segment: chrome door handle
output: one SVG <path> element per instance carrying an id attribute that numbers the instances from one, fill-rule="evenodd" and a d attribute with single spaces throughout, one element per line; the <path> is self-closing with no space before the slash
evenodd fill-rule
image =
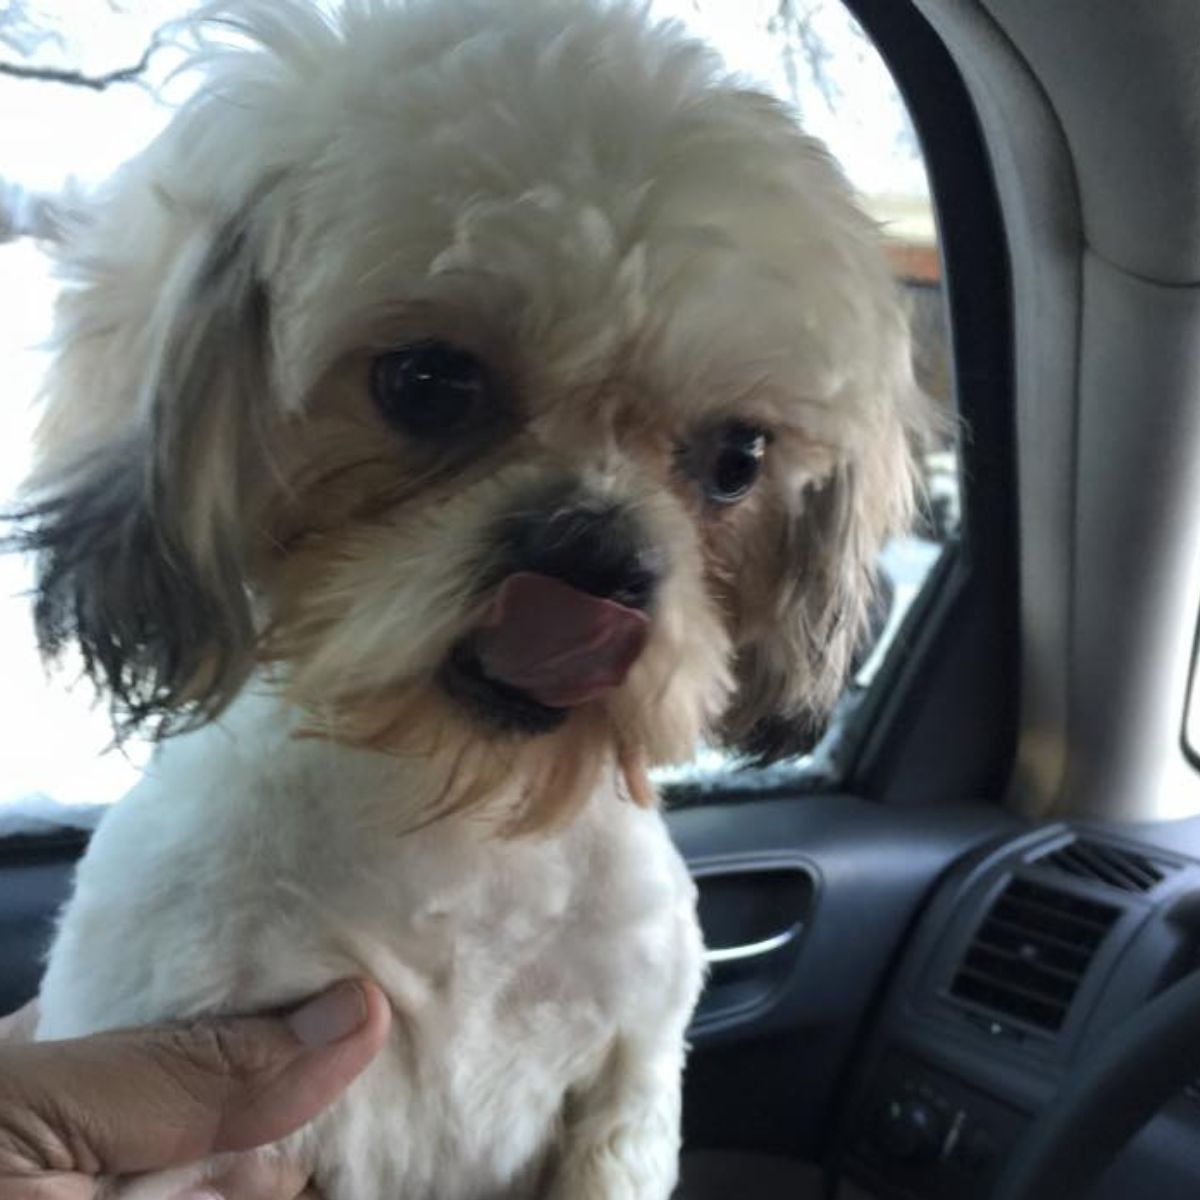
<path id="1" fill-rule="evenodd" d="M 803 923 L 798 923 L 776 935 L 756 942 L 735 946 L 705 950 L 705 959 L 708 966 L 742 962 L 768 956 L 786 947 L 797 938 L 803 929 Z"/>

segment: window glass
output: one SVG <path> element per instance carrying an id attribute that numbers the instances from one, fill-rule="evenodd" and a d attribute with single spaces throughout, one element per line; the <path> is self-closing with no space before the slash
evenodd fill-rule
<path id="1" fill-rule="evenodd" d="M 0 7 L 0 371 L 7 385 L 0 413 L 0 496 L 7 504 L 29 467 L 37 394 L 55 289 L 49 263 L 38 242 L 74 189 L 93 186 L 155 134 L 186 87 L 186 81 L 167 82 L 178 57 L 160 31 L 192 6 L 175 0 L 10 0 Z M 794 105 L 807 129 L 827 142 L 884 232 L 893 267 L 908 289 L 916 338 L 915 366 L 922 385 L 948 409 L 952 402 L 935 227 L 918 144 L 892 80 L 869 41 L 838 0 L 654 0 L 654 11 L 677 19 L 719 48 L 733 68 Z M 49 680 L 37 658 L 30 618 L 31 565 L 9 554 L 0 560 L 0 833 L 32 814 L 53 815 L 60 805 L 89 807 L 112 801 L 131 785 L 148 756 L 136 740 L 114 749 L 107 715 L 69 658 Z M 888 547 L 882 565 L 890 600 L 877 648 L 863 663 L 843 705 L 843 714 L 870 682 L 944 545 L 957 537 L 960 509 L 955 446 L 948 440 L 926 448 L 927 506 L 919 532 Z M 694 791 L 769 783 L 829 772 L 838 722 L 815 754 L 765 773 L 743 771 L 716 750 L 701 748 L 692 764 L 663 773 L 664 781 L 687 784 Z"/>
<path id="2" fill-rule="evenodd" d="M 881 561 L 882 593 L 887 603 L 875 645 L 851 682 L 827 734 L 811 755 L 764 770 L 745 769 L 718 750 L 704 746 L 692 763 L 660 772 L 660 779 L 695 800 L 719 792 L 822 784 L 836 781 L 839 743 L 845 722 L 877 674 L 945 546 L 959 537 L 961 510 L 950 357 L 935 220 L 918 140 L 892 77 L 870 40 L 840 0 L 655 0 L 655 10 L 678 19 L 717 47 L 730 66 L 793 106 L 806 130 L 824 141 L 841 164 L 867 212 L 880 224 L 891 263 L 907 294 L 914 337 L 914 369 L 919 383 L 945 413 L 945 433 L 923 450 L 925 505 L 917 530 L 887 546 Z"/>
<path id="3" fill-rule="evenodd" d="M 39 243 L 73 190 L 95 185 L 152 137 L 167 116 L 152 89 L 170 70 L 170 52 L 156 47 L 156 31 L 185 6 L 168 0 L 9 0 L 0 7 L 0 377 L 6 382 L 0 413 L 0 504 L 7 508 L 30 464 L 37 391 L 46 360 L 45 349 L 55 288 L 50 263 Z M 137 742 L 115 749 L 108 716 L 79 677 L 79 663 L 68 656 L 60 672 L 48 677 L 37 656 L 28 594 L 32 579 L 31 564 L 7 553 L 0 558 L 0 833 L 63 815 L 59 810 L 106 803 L 120 796 L 136 779 L 148 753 Z"/>

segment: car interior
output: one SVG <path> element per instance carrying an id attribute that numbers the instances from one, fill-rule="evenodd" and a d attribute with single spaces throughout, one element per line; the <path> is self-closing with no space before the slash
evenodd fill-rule
<path id="1" fill-rule="evenodd" d="M 1200 594 L 1200 7 L 1192 0 L 845 0 L 893 73 L 919 136 L 935 205 L 960 433 L 962 535 L 947 545 L 864 695 L 840 728 L 834 766 L 803 785 L 787 775 L 717 788 L 668 784 L 669 826 L 697 881 L 710 971 L 693 1024 L 685 1088 L 683 1196 L 754 1200 L 1175 1199 L 1200 1195 L 1200 730 L 1189 718 Z M 64 828 L 0 839 L 0 1011 L 11 1011 L 36 994 L 42 952 L 88 834 Z"/>

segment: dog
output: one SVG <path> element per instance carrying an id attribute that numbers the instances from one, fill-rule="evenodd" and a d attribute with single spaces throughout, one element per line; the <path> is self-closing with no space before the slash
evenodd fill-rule
<path id="1" fill-rule="evenodd" d="M 295 0 L 250 0 L 205 12 L 193 29 L 204 84 L 64 235 L 54 361 L 18 538 L 37 557 L 36 624 L 47 657 L 74 645 L 124 731 L 141 730 L 160 741 L 144 780 L 101 821 L 58 927 L 42 988 L 39 1037 L 286 1005 L 348 975 L 373 976 L 394 1008 L 389 1046 L 330 1111 L 265 1153 L 295 1157 L 327 1200 L 666 1200 L 676 1183 L 685 1032 L 705 974 L 694 889 L 658 809 L 651 768 L 690 757 L 701 738 L 765 762 L 811 745 L 842 685 L 869 607 L 877 551 L 910 520 L 926 406 L 913 382 L 906 316 L 877 234 L 833 161 L 780 104 L 728 74 L 710 50 L 626 0 L 347 0 L 337 12 Z M 116 1187 L 127 1196 L 166 1196 L 229 1167 L 220 1159 Z"/>

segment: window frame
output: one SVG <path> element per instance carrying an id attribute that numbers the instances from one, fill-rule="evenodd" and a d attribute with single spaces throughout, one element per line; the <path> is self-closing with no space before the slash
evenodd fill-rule
<path id="1" fill-rule="evenodd" d="M 890 659 L 856 716 L 860 735 L 850 737 L 845 782 L 856 793 L 895 803 L 1004 798 L 1014 763 L 1019 730 L 1020 646 L 1013 286 L 1006 231 L 990 158 L 974 104 L 950 52 L 912 0 L 842 0 L 883 57 L 908 108 L 925 162 L 938 229 L 950 339 L 953 389 L 962 426 L 959 461 L 963 511 L 962 542 L 946 552 L 900 634 L 912 641 Z"/>
<path id="2" fill-rule="evenodd" d="M 908 109 L 930 182 L 942 268 L 942 294 L 951 348 L 951 383 L 961 429 L 958 447 L 962 513 L 960 536 L 947 544 L 907 614 L 877 675 L 856 699 L 831 746 L 827 763 L 766 785 L 749 775 L 664 786 L 668 804 L 678 807 L 772 796 L 843 791 L 896 804 L 983 798 L 996 803 L 1003 797 L 1015 758 L 1019 723 L 1019 629 L 1012 282 L 1004 223 L 982 130 L 965 84 L 947 48 L 913 3 L 902 0 L 841 0 L 875 46 Z"/>

